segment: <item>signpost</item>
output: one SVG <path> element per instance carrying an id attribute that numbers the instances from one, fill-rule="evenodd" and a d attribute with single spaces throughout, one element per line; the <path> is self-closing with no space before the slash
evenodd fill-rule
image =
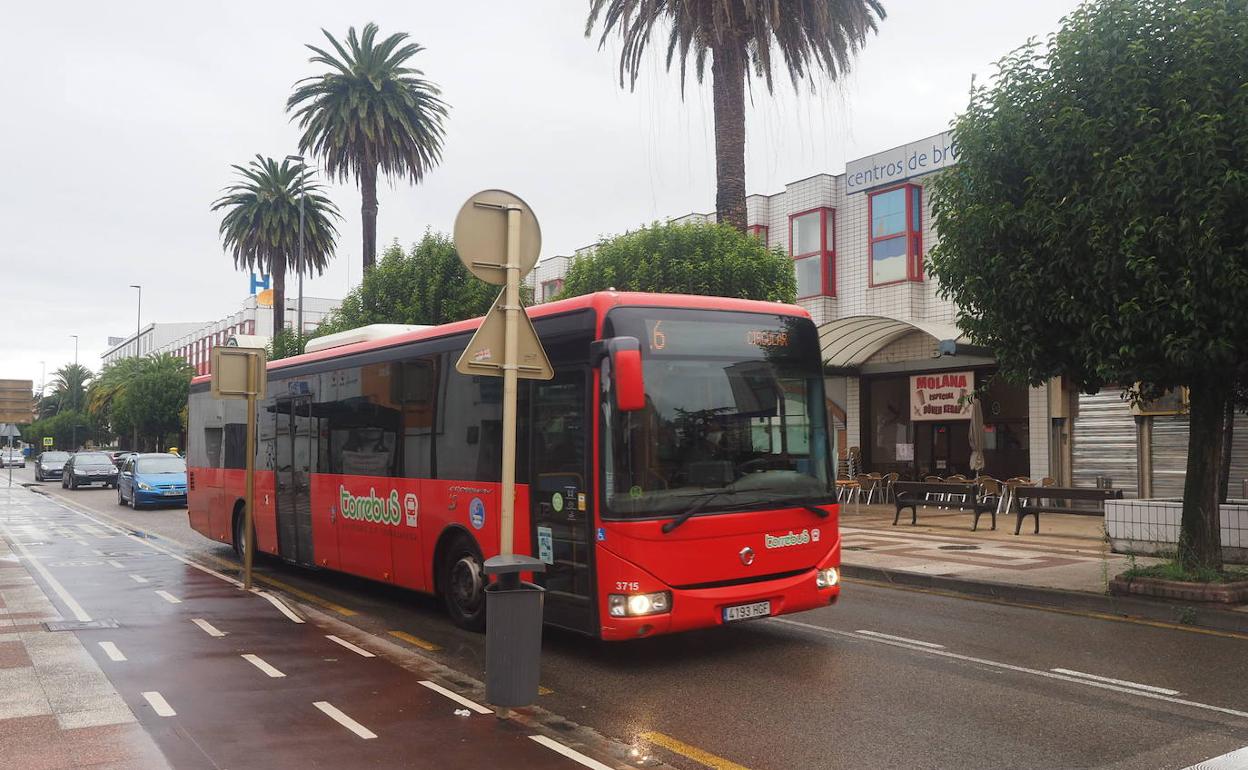
<path id="1" fill-rule="evenodd" d="M 28 424 L 32 422 L 33 400 L 33 380 L 22 380 L 0 379 L 0 423 Z"/>
<path id="2" fill-rule="evenodd" d="M 42 446 L 46 448 L 51 448 L 54 444 L 54 438 L 50 436 L 43 436 L 42 439 Z"/>
<path id="3" fill-rule="evenodd" d="M 459 210 L 454 227 L 455 246 L 465 267 L 482 281 L 503 287 L 497 299 L 456 364 L 457 372 L 467 375 L 503 377 L 503 418 L 499 555 L 485 561 L 485 574 L 498 576 L 497 582 L 486 586 L 487 646 L 487 700 L 497 706 L 499 718 L 507 717 L 510 707 L 530 704 L 536 696 L 540 667 L 542 588 L 521 581 L 521 574 L 545 569 L 541 560 L 513 554 L 514 526 L 517 401 L 517 378 L 549 380 L 554 376 L 552 368 L 520 300 L 520 281 L 535 266 L 540 250 L 540 227 L 530 207 L 516 195 L 500 190 L 486 190 L 470 197 Z"/>
<path id="4" fill-rule="evenodd" d="M 244 567 L 244 590 L 251 590 L 254 546 L 254 466 L 256 435 L 256 399 L 264 395 L 267 380 L 266 363 L 266 351 L 262 348 L 220 347 L 213 347 L 211 364 L 212 368 L 211 395 L 219 399 L 245 399 L 247 416 L 245 451 L 244 543 L 243 555 Z"/>

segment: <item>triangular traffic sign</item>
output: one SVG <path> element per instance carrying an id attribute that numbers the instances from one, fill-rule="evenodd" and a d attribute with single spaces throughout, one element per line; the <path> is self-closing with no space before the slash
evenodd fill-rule
<path id="1" fill-rule="evenodd" d="M 505 328 L 506 316 L 503 308 L 505 287 L 455 365 L 458 372 L 468 375 L 503 376 Z M 549 380 L 554 376 L 553 369 L 541 344 L 531 320 L 521 307 L 517 315 L 517 351 L 515 357 L 518 378 Z"/>

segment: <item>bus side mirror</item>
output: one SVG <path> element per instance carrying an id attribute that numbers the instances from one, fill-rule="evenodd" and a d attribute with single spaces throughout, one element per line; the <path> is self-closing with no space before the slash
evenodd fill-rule
<path id="1" fill-rule="evenodd" d="M 645 389 L 639 340 L 634 337 L 615 337 L 595 343 L 595 352 L 594 357 L 596 362 L 607 356 L 610 360 L 615 399 L 615 407 L 622 412 L 639 411 L 645 408 Z"/>

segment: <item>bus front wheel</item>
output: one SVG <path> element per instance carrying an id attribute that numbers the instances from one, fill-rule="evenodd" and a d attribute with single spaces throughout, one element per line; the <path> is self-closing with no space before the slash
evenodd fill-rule
<path id="1" fill-rule="evenodd" d="M 468 537 L 459 536 L 449 545 L 442 563 L 441 587 L 443 600 L 454 624 L 469 630 L 482 631 L 485 625 L 485 599 L 484 588 L 486 584 L 482 558 L 476 546 Z"/>

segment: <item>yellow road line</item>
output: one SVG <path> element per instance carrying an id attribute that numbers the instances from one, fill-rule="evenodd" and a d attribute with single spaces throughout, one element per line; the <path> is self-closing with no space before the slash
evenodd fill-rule
<path id="1" fill-rule="evenodd" d="M 402 631 L 394 631 L 392 630 L 387 632 L 393 636 L 417 647 L 432 652 L 441 651 L 441 647 L 433 643 Z"/>
<path id="2" fill-rule="evenodd" d="M 1080 617 L 1104 620 L 1233 639 L 1248 640 L 1248 634 L 1241 633 L 1128 616 L 1122 616 L 1086 610 L 1079 610 L 1047 605 L 988 598 L 937 589 L 931 589 L 857 578 L 843 578 L 843 582 L 870 585 L 876 587 L 935 595 L 945 597 L 1011 607 L 1017 607 Z"/>
<path id="3" fill-rule="evenodd" d="M 638 736 L 643 740 L 665 748 L 715 770 L 749 770 L 743 766 L 690 745 L 659 732 L 646 732 Z"/>

